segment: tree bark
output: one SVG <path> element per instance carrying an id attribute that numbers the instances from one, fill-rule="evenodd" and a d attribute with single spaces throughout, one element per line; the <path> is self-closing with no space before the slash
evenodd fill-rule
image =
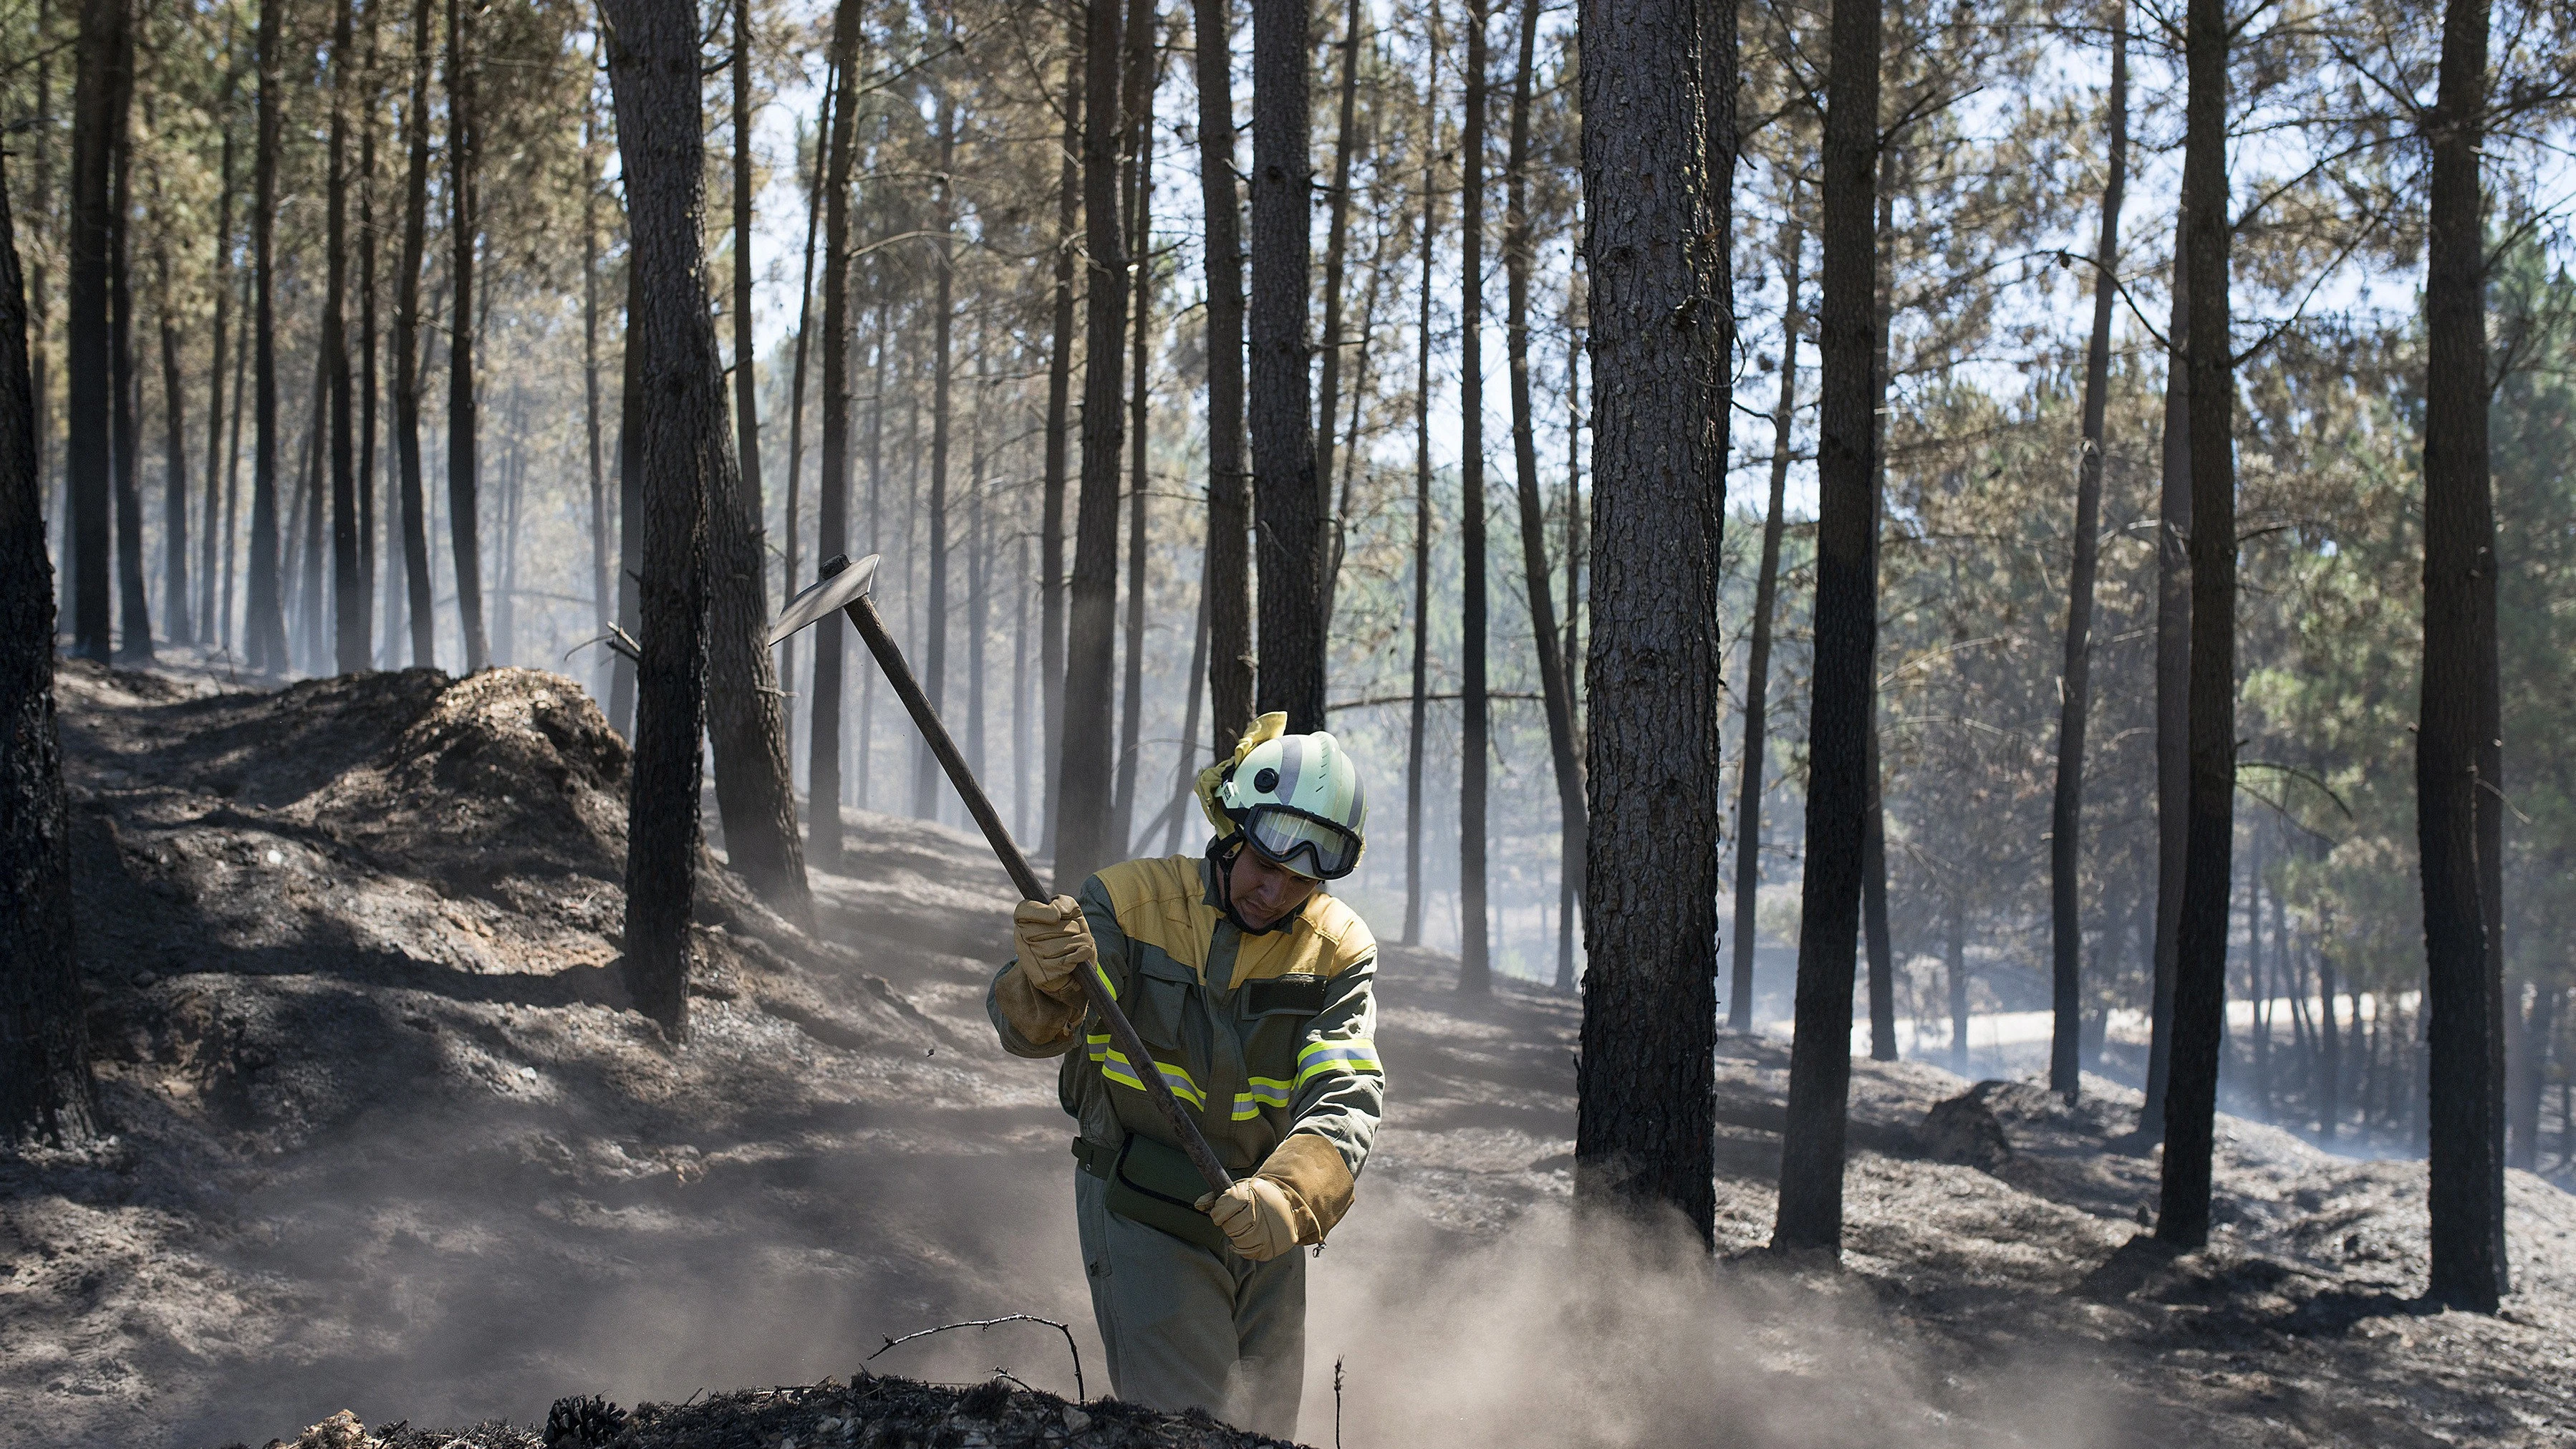
<path id="1" fill-rule="evenodd" d="M 754 321 L 752 260 L 753 242 L 752 88 L 750 62 L 753 43 L 750 0 L 732 0 L 733 41 L 730 71 L 731 117 L 734 131 L 732 209 L 734 252 L 731 281 L 734 343 L 734 409 L 738 448 L 741 498 L 756 535 L 761 531 L 765 514 L 759 453 L 758 374 Z M 756 599 L 767 595 L 765 550 L 756 551 Z M 788 837 L 795 838 L 791 801 Z"/>
<path id="2" fill-rule="evenodd" d="M 2188 216 L 2183 242 L 2190 252 L 2189 337 L 2192 619 L 2189 688 L 2190 779 L 2165 1142 L 2157 1238 L 2180 1248 L 2200 1248 L 2208 1238 L 2216 1088 L 2224 1034 L 2225 967 L 2232 879 L 2235 659 L 2235 487 L 2232 446 L 2233 367 L 2229 336 L 2229 218 L 2227 210 L 2228 37 L 2225 0 L 2189 0 L 2185 40 L 2188 82 L 2183 200 Z"/>
<path id="3" fill-rule="evenodd" d="M 468 673 L 486 668 L 491 660 L 483 609 L 478 538 L 478 439 L 475 367 L 475 256 L 479 230 L 476 164 L 478 147 L 475 78 L 469 23 L 473 10 L 464 0 L 448 0 L 449 184 L 452 304 L 449 343 L 448 458 L 450 521 L 460 620 Z"/>
<path id="4" fill-rule="evenodd" d="M 932 432 L 928 519 L 926 633 L 923 661 L 924 691 L 934 709 L 944 708 L 948 627 L 949 497 L 949 460 L 952 414 L 953 265 L 948 234 L 954 227 L 954 192 L 949 175 L 953 162 L 955 124 L 953 96 L 943 87 L 938 95 L 939 161 L 939 237 L 934 258 L 935 289 L 932 318 Z M 919 818 L 936 821 L 944 781 L 937 759 L 924 740 L 913 749 L 912 813 Z"/>
<path id="5" fill-rule="evenodd" d="M 1964 904 L 1954 896 L 1949 903 L 1945 960 L 1949 1011 L 1951 1024 L 1951 1053 L 1954 1073 L 1964 1076 L 1969 1072 L 1969 1034 L 1970 998 L 1965 959 Z"/>
<path id="6" fill-rule="evenodd" d="M 2190 315 L 2189 294 L 2188 199 L 2177 218 L 2168 332 L 2168 376 L 2164 400 L 2159 507 L 2156 644 L 2157 894 L 2151 1004 L 2151 1036 L 2139 1135 L 2151 1143 L 2164 1137 L 2171 1062 L 2173 1013 L 2187 840 L 2189 673 L 2192 594 L 2189 551 L 2192 505 L 2188 350 Z"/>
<path id="7" fill-rule="evenodd" d="M 369 599 L 363 589 L 353 431 L 354 422 L 346 332 L 347 194 L 350 188 L 346 164 L 347 100 L 355 0 L 338 0 L 330 54 L 330 107 L 326 217 L 326 281 L 321 343 L 329 409 L 333 648 L 335 673 L 363 672 L 371 663 Z"/>
<path id="8" fill-rule="evenodd" d="M 1581 340 L 1579 321 L 1580 271 L 1575 273 L 1565 306 L 1567 413 L 1567 474 L 1564 501 L 1564 551 L 1567 616 L 1563 626 L 1562 655 L 1567 665 L 1569 697 L 1581 697 L 1581 684 L 1573 665 L 1580 656 L 1583 541 Z M 1571 853 L 1571 841 L 1560 838 L 1559 958 L 1554 989 L 1561 995 L 1573 995 L 1577 989 L 1575 965 L 1575 924 L 1581 913 L 1572 883 L 1582 872 L 1582 862 Z M 1582 755 L 1578 727 L 1577 756 Z"/>
<path id="9" fill-rule="evenodd" d="M 1485 119 L 1489 84 L 1488 29 L 1491 0 L 1469 0 L 1461 140 L 1460 473 L 1462 542 L 1461 612 L 1460 907 L 1459 992 L 1470 997 L 1490 993 L 1492 972 L 1487 891 L 1489 781 L 1491 742 L 1487 665 L 1487 527 L 1482 428 L 1483 386 L 1481 359 Z"/>
<path id="10" fill-rule="evenodd" d="M 1854 961 L 1858 935 L 1874 686 L 1877 602 L 1876 251 L 1875 201 L 1881 19 L 1878 0 L 1847 0 L 1832 9 L 1827 111 L 1821 165 L 1822 238 L 1817 553 L 1806 841 L 1792 1062 L 1774 1248 L 1840 1253 Z"/>
<path id="11" fill-rule="evenodd" d="M 822 287 L 822 357 L 820 447 L 816 554 L 819 561 L 849 549 L 849 276 L 852 250 L 850 188 L 856 108 L 847 92 L 853 90 L 863 11 L 862 0 L 838 0 L 833 24 L 831 64 L 846 90 L 828 120 L 824 173 L 825 257 Z M 808 778 L 808 850 L 811 861 L 825 870 L 840 871 L 843 853 L 841 748 L 845 634 L 841 617 L 824 617 L 813 629 Z"/>
<path id="12" fill-rule="evenodd" d="M 164 593 L 168 638 L 181 645 L 196 642 L 191 613 L 191 590 L 188 570 L 189 522 L 185 427 L 185 388 L 180 365 L 178 329 L 169 304 L 173 296 L 165 242 L 156 244 L 158 292 L 161 300 L 155 311 L 161 360 L 165 434 Z"/>
<path id="13" fill-rule="evenodd" d="M 802 463 L 814 280 L 815 245 L 820 232 L 824 175 L 827 164 L 831 113 L 835 109 L 840 80 L 838 69 L 827 63 L 822 109 L 816 132 L 814 165 L 808 183 L 808 216 L 804 244 L 789 407 L 789 452 L 784 510 L 783 600 L 791 600 L 800 589 L 799 550 L 800 536 Z M 779 644 L 777 670 L 789 693 L 782 699 L 782 712 L 792 754 L 796 639 L 792 636 Z"/>
<path id="14" fill-rule="evenodd" d="M 1797 349 L 1805 320 L 1799 298 L 1804 237 L 1792 191 L 1789 218 L 1782 224 L 1780 243 L 1786 301 L 1768 497 L 1749 638 L 1737 823 L 1736 875 L 1732 924 L 1733 953 L 1728 1008 L 1728 1030 L 1751 1031 L 1760 868 L 1761 804 L 1767 741 L 1768 683 L 1785 516 L 1785 486 L 1789 468 L 1797 393 Z"/>
<path id="15" fill-rule="evenodd" d="M 280 72 L 284 0 L 261 6 L 256 41 L 256 60 L 260 76 L 252 224 L 254 279 L 254 449 L 252 517 L 247 560 L 245 654 L 253 670 L 282 675 L 288 667 L 279 560 L 278 448 L 274 238 L 283 102 Z"/>
<path id="16" fill-rule="evenodd" d="M 602 447 L 603 423 L 599 349 L 599 289 L 600 277 L 597 204 L 602 183 L 597 160 L 598 118 L 595 103 L 585 99 L 582 150 L 584 189 L 582 212 L 584 284 L 583 303 L 583 369 L 594 619 L 600 637 L 607 639 L 615 619 L 610 588 L 609 540 Z M 603 649 L 600 657 L 613 663 L 618 657 L 613 649 Z M 788 582 L 792 593 L 794 572 L 791 559 Z"/>
<path id="17" fill-rule="evenodd" d="M 1251 479 L 1245 468 L 1245 312 L 1240 203 L 1236 184 L 1234 111 L 1231 89 L 1231 0 L 1194 0 L 1200 179 L 1205 227 L 1209 512 L 1202 589 L 1207 601 L 1209 639 L 1208 676 L 1214 749 L 1225 756 L 1252 720 L 1255 689 L 1249 545 Z"/>
<path id="18" fill-rule="evenodd" d="M 223 52 L 224 76 L 214 112 L 221 132 L 218 199 L 210 282 L 213 306 L 203 518 L 199 579 L 202 603 L 198 617 L 200 643 L 229 649 L 230 637 L 228 600 L 218 599 L 218 571 L 229 563 L 230 530 L 217 528 L 224 468 L 224 375 L 229 341 L 233 208 L 236 181 L 233 115 L 236 75 L 232 32 L 228 19 Z"/>
<path id="19" fill-rule="evenodd" d="M 1420 945 L 1423 916 L 1422 858 L 1424 771 L 1427 729 L 1429 568 L 1432 521 L 1429 405 L 1433 271 L 1438 228 L 1437 187 L 1439 100 L 1438 62 L 1442 51 L 1437 0 L 1432 0 L 1427 18 L 1429 60 L 1422 112 L 1424 128 L 1420 274 L 1417 317 L 1415 510 L 1413 545 L 1412 651 L 1406 785 L 1406 899 L 1401 944 Z"/>
<path id="20" fill-rule="evenodd" d="M 1340 389 L 1340 358 L 1346 342 L 1342 334 L 1348 226 L 1351 209 L 1350 182 L 1356 139 L 1357 50 L 1365 7 L 1364 0 L 1343 0 L 1346 22 L 1343 43 L 1332 187 L 1330 191 L 1323 288 L 1324 309 L 1314 456 L 1326 537 L 1319 577 L 1319 611 L 1323 612 L 1323 628 L 1330 634 L 1329 606 L 1341 554 L 1340 539 L 1344 523 L 1331 497 L 1335 450 L 1335 425 Z"/>
<path id="21" fill-rule="evenodd" d="M 2416 768 L 2430 1038 L 2430 1269 L 2427 1297 L 2491 1314 L 2509 1285 L 2504 1242 L 2500 715 L 2494 513 L 2490 478 L 2484 282 L 2483 188 L 2479 157 L 2487 98 L 2488 0 L 2449 0 L 2445 12 L 2437 105 L 2428 126 L 2432 157 L 2426 308 L 2424 643 Z"/>
<path id="22" fill-rule="evenodd" d="M 119 600 L 117 659 L 140 664 L 155 657 L 144 561 L 143 512 L 139 483 L 139 395 L 133 356 L 133 307 L 131 277 L 133 214 L 131 199 L 131 117 L 135 51 L 134 20 L 129 19 L 121 33 L 117 61 L 119 98 L 111 119 L 113 219 L 110 232 L 110 320 L 111 420 L 116 526 L 116 557 Z"/>
<path id="23" fill-rule="evenodd" d="M 645 502 L 642 446 L 645 406 L 642 377 L 643 351 L 635 319 L 641 313 L 640 280 L 629 250 L 624 307 L 625 327 L 621 345 L 621 393 L 617 461 L 619 496 L 619 561 L 617 579 L 617 624 L 629 639 L 634 639 L 642 628 L 639 578 L 645 526 Z M 635 715 L 638 661 L 621 651 L 613 668 L 609 712 L 614 727 L 627 731 L 631 742 Z"/>
<path id="24" fill-rule="evenodd" d="M 611 27 L 610 64 L 641 308 L 630 321 L 630 345 L 642 347 L 644 493 L 641 662 L 627 860 L 626 976 L 633 999 L 676 1040 L 686 1036 L 687 931 L 700 848 L 698 761 L 707 647 L 699 624 L 708 603 L 705 575 L 709 504 L 738 488 L 713 322 L 706 307 L 704 156 L 699 88 L 699 18 L 692 0 L 603 0 L 603 16 Z"/>
<path id="25" fill-rule="evenodd" d="M 1583 894 L 1581 842 L 1585 824 L 1584 784 L 1575 735 L 1573 698 L 1565 668 L 1551 588 L 1545 535 L 1546 517 L 1539 486 L 1529 352 L 1531 275 L 1535 265 L 1535 241 L 1527 203 L 1534 54 L 1541 0 L 1524 0 L 1512 97 L 1506 188 L 1504 255 L 1507 279 L 1507 345 L 1520 535 L 1532 630 L 1539 664 L 1561 824 L 1574 894 Z"/>
<path id="26" fill-rule="evenodd" d="M 1067 478 L 1077 241 L 1081 195 L 1082 110 L 1085 88 L 1082 21 L 1087 5 L 1069 26 L 1064 75 L 1064 124 L 1060 154 L 1040 528 L 1041 579 L 1040 666 L 1043 723 L 1042 760 L 1059 759 L 1063 735 L 1065 648 L 1064 506 Z M 1219 254 L 1216 231 L 1233 225 L 1232 212 L 1209 208 L 1211 368 L 1218 353 L 1213 334 L 1227 297 L 1217 278 L 1233 253 Z M 1047 855 L 1056 853 L 1060 774 L 1042 767 L 1042 820 L 1038 839 Z M 1212 460 L 1227 446 L 1215 374 L 1211 374 Z M 1199 0 L 1203 25 L 1206 6 L 1223 6 L 1227 0 Z M 1230 186 L 1231 126 L 1226 129 Z M 1211 482 L 1211 511 L 1217 509 L 1217 490 Z M 1239 279 L 1232 295 L 1239 318 Z M 1202 60 L 1201 83 L 1204 88 L 1206 60 Z M 1210 550 L 1216 546 L 1212 523 Z"/>
<path id="27" fill-rule="evenodd" d="M 1126 212 L 1133 269 L 1134 315 L 1131 333 L 1128 490 L 1129 526 L 1126 560 L 1126 619 L 1117 767 L 1113 791 L 1109 837 L 1116 854 L 1126 855 L 1134 838 L 1134 813 L 1141 748 L 1144 640 L 1148 585 L 1147 540 L 1150 489 L 1148 420 L 1151 300 L 1153 269 L 1151 234 L 1151 107 L 1160 79 L 1153 34 L 1158 18 L 1149 0 L 1141 26 L 1132 16 L 1127 41 L 1130 176 Z"/>
<path id="28" fill-rule="evenodd" d="M 430 0 L 415 0 L 412 9 L 412 67 L 409 109 L 405 122 L 408 146 L 402 241 L 396 278 L 392 344 L 395 370 L 393 390 L 394 424 L 412 666 L 434 667 L 436 633 L 420 438 L 421 382 L 420 289 L 424 263 L 430 121 L 429 98 L 432 11 Z M 622 728 L 625 722 L 621 714 L 612 721 Z"/>
<path id="29" fill-rule="evenodd" d="M 2051 842 L 2052 986 L 2054 1014 L 2050 1087 L 2072 1103 L 2080 1095 L 2082 925 L 2079 894 L 2083 768 L 2089 693 L 2089 639 L 2097 558 L 2111 323 L 2117 287 L 2118 221 L 2124 194 L 2127 138 L 2126 5 L 2114 6 L 2108 154 L 2102 219 L 2095 261 L 2094 312 L 2087 350 L 2076 512 L 2065 639 Z"/>
<path id="30" fill-rule="evenodd" d="M 369 4 L 362 65 L 357 256 L 359 308 L 356 441 L 357 453 L 355 476 L 358 502 L 360 599 L 362 608 L 374 609 L 379 571 L 377 541 L 379 534 L 377 429 L 379 388 L 375 194 L 377 121 L 380 112 L 379 47 L 380 27 L 377 5 Z M 389 655 L 393 644 L 395 592 L 386 590 L 383 645 L 377 646 L 370 635 L 368 664 L 376 663 L 379 646 Z"/>
<path id="31" fill-rule="evenodd" d="M 1686 0 L 1646 4 L 1583 0 L 1580 14 L 1583 191 L 1595 402 L 1588 771 L 1590 834 L 1576 1180 L 1578 1204 L 1680 1212 L 1707 1243 L 1713 1234 L 1716 851 L 1722 816 L 1719 719 L 1723 658 L 1716 627 L 1730 286 L 1726 254 L 1737 73 L 1733 7 Z M 1723 134 L 1702 136 L 1712 118 Z"/>
<path id="32" fill-rule="evenodd" d="M 1121 25 L 1116 0 L 1093 0 L 1088 7 L 1082 166 L 1088 271 L 1080 478 L 1057 788 L 1056 884 L 1069 893 L 1099 867 L 1110 863 L 1107 831 L 1112 769 L 1118 478 L 1123 438 L 1124 353 L 1128 295 L 1128 263 L 1119 212 L 1120 86 Z"/>
<path id="33" fill-rule="evenodd" d="M 1290 732 L 1325 728 L 1324 629 L 1318 606 L 1322 510 L 1315 463 L 1309 368 L 1311 161 L 1309 82 L 1310 0 L 1253 0 L 1254 164 L 1251 182 L 1251 257 L 1249 407 L 1258 547 L 1259 666 L 1256 708 L 1286 711 Z"/>
<path id="34" fill-rule="evenodd" d="M 30 371 L 27 310 L 6 186 L 0 183 L 0 708 L 0 930 L 0 1143 L 67 1145 L 96 1136 L 104 1127 L 90 1071 L 84 995 L 78 973 L 69 848 L 70 825 L 54 699 L 55 592 L 42 512 L 36 401 Z"/>

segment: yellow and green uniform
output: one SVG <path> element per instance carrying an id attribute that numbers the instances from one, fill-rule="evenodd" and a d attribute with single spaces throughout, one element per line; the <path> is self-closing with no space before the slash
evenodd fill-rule
<path id="1" fill-rule="evenodd" d="M 1099 978 L 1127 1012 L 1160 1073 L 1234 1176 L 1263 1171 L 1289 1188 L 1303 1241 L 1320 1243 L 1347 1210 L 1381 1115 L 1385 1078 L 1373 1044 L 1375 940 L 1345 903 L 1319 891 L 1287 925 L 1247 936 L 1221 914 L 1210 862 L 1188 856 L 1122 863 L 1088 879 L 1077 897 L 1097 946 Z M 1012 963 L 994 979 L 987 1008 L 1004 1048 L 1023 1057 L 1063 1056 L 1059 1098 L 1078 1124 L 1077 1208 L 1094 1302 L 1118 1394 L 1163 1409 L 1202 1407 L 1246 1428 L 1291 1438 L 1303 1376 L 1303 1254 L 1292 1252 L 1256 1265 L 1225 1249 L 1190 1242 L 1108 1211 L 1103 1174 L 1131 1134 L 1177 1148 L 1131 1062 L 1070 982 L 1059 996 L 1036 991 Z"/>

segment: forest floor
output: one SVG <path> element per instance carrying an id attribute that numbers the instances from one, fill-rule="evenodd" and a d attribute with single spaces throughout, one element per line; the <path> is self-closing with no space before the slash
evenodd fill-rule
<path id="1" fill-rule="evenodd" d="M 984 983 L 1007 950 L 1008 883 L 977 839 L 924 823 L 854 812 L 846 873 L 815 875 L 821 926 L 811 937 L 775 919 L 718 871 L 700 900 L 692 1040 L 676 1052 L 624 1002 L 617 975 L 625 749 L 575 684 L 533 671 L 374 674 L 249 693 L 195 678 L 64 665 L 59 688 L 74 815 L 79 919 L 111 1144 L 0 1162 L 0 1436 L 15 1444 L 256 1445 L 348 1409 L 367 1422 L 539 1424 L 558 1395 L 678 1402 L 704 1391 L 849 1380 L 889 1336 L 1020 1312 L 1071 1323 L 1090 1395 L 1107 1391 L 1074 1242 L 1067 1136 L 1050 1066 L 1002 1054 L 982 1016 Z M 1569 1215 L 1576 1007 L 1547 995 L 1459 999 L 1445 957 L 1389 947 L 1379 978 L 1390 1109 L 1353 1214 L 1312 1267 L 1304 1438 L 1313 1444 L 2532 1445 L 2576 1442 L 2576 1198 L 2520 1172 L 2509 1183 L 2516 1292 L 2492 1319 L 2423 1307 L 2423 1165 L 2338 1159 L 2275 1129 L 2222 1118 L 2215 1243 L 2175 1261 L 2129 1246 L 2155 1197 L 2156 1161 L 2125 1141 L 2136 1093 L 2095 1080 L 2075 1110 L 2026 1084 L 1974 1084 L 1922 1063 L 1854 1063 L 1846 1252 L 1840 1269 L 1767 1255 L 1788 1051 L 1760 1037 L 1721 1040 L 1716 1260 L 1657 1230 L 1575 1237 Z M 966 1385 L 1006 1370 L 1033 1388 L 1078 1397 L 1064 1338 L 1025 1323 L 904 1344 L 867 1368 Z"/>

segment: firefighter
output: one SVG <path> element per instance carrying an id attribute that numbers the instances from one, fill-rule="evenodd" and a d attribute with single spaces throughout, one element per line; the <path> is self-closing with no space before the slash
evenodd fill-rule
<path id="1" fill-rule="evenodd" d="M 1276 712 L 1259 718 L 1229 759 L 1201 773 L 1197 794 L 1215 833 L 1203 855 L 1127 861 L 1087 878 L 1078 895 L 1020 904 L 1013 920 L 1018 955 L 991 983 L 987 1011 L 1006 1050 L 1029 1058 L 1061 1057 L 1060 1102 L 1077 1123 L 1075 1201 L 1083 1262 L 1115 1392 L 1128 1400 L 1176 1413 L 1196 1406 L 1248 1430 L 1293 1439 L 1303 1383 L 1306 1245 L 1319 1246 L 1348 1210 L 1381 1114 L 1385 1079 L 1373 1045 L 1375 941 L 1360 917 L 1326 888 L 1358 864 L 1366 815 L 1360 779 L 1348 752 L 1328 733 L 1289 735 Z M 1144 1092 L 1139 1072 L 1162 1075 L 1237 1182 L 1223 1193 L 1209 1193 Z M 1154 1060 L 1132 1063 L 1086 1004 L 1081 973 L 1094 971 L 1131 1019 Z"/>

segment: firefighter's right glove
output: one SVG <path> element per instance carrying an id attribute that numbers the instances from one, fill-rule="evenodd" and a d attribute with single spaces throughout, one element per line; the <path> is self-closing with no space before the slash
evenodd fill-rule
<path id="1" fill-rule="evenodd" d="M 1048 902 L 1022 901 L 1014 911 L 1014 933 L 1020 971 L 1033 988 L 1060 999 L 1078 993 L 1077 973 L 1091 967 L 1097 958 L 1097 948 L 1089 926 L 1075 898 L 1061 895 Z"/>
<path id="2" fill-rule="evenodd" d="M 1293 1250 L 1300 1243 L 1296 1212 L 1287 1191 L 1277 1182 L 1261 1175 L 1238 1180 L 1224 1192 L 1202 1195 L 1197 1204 L 1223 1232 L 1236 1253 L 1249 1261 L 1261 1263 Z"/>

